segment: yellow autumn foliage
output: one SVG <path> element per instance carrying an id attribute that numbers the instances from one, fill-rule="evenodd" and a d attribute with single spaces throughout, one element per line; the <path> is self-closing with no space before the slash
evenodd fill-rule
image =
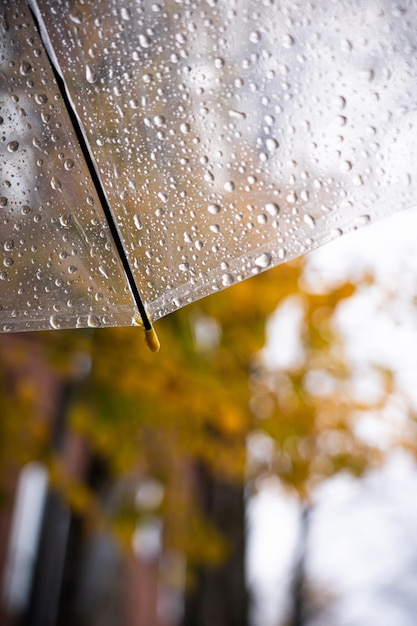
<path id="1" fill-rule="evenodd" d="M 273 473 L 305 499 L 318 482 L 341 470 L 359 474 L 382 458 L 379 451 L 357 438 L 355 428 L 357 413 L 383 409 L 393 384 L 389 371 L 382 374 L 384 392 L 376 403 L 360 403 L 354 398 L 351 368 L 344 357 L 344 346 L 332 323 L 339 304 L 353 295 L 356 287 L 349 282 L 324 294 L 309 293 L 302 279 L 302 267 L 299 262 L 286 264 L 203 300 L 156 323 L 162 349 L 157 356 L 146 349 L 141 328 L 92 329 L 3 338 L 0 342 L 0 407 L 3 416 L 0 443 L 0 462 L 2 485 L 11 466 L 38 457 L 50 465 L 52 479 L 76 510 L 97 518 L 98 511 L 126 545 L 141 514 L 135 503 L 135 490 L 148 476 L 157 480 L 164 488 L 163 502 L 155 513 L 164 520 L 164 545 L 167 550 L 182 550 L 191 560 L 218 560 L 225 550 L 216 530 L 206 521 L 193 497 L 193 465 L 202 463 L 216 478 L 237 484 Z M 129 485 L 127 495 L 107 498 L 110 503 L 103 507 L 93 489 L 68 473 L 64 465 L 55 463 L 61 452 L 47 444 L 53 430 L 51 405 L 55 387 L 69 385 L 71 389 L 66 406 L 66 432 L 73 432 L 83 439 L 92 456 L 105 459 L 108 485 Z M 281 302 L 296 293 L 303 308 L 302 334 L 304 358 L 296 369 L 271 370 L 257 356 L 265 341 L 266 321 Z M 262 433 L 273 442 L 273 457 L 247 466 L 247 438 L 253 432 Z M 200 320 L 213 335 L 203 344 L 198 344 L 195 328 Z M 326 393 L 310 381 L 323 375 L 331 384 Z M 27 350 L 27 341 L 37 349 Z"/>

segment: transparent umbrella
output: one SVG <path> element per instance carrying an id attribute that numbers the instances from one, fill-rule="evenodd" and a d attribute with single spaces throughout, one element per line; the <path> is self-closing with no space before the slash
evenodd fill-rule
<path id="1" fill-rule="evenodd" d="M 0 271 L 0 331 L 137 324 L 138 320 L 149 330 L 155 320 L 191 302 L 308 251 L 370 221 L 417 204 L 417 140 L 417 2 L 394 3 L 390 0 L 320 0 L 314 3 L 285 0 L 168 0 L 36 1 L 6 1 L 1 9 L 0 70 L 1 131 L 0 240 L 3 255 Z"/>

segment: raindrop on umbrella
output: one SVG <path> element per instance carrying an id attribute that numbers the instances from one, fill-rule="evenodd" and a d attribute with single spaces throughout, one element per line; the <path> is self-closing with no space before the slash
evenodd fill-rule
<path id="1" fill-rule="evenodd" d="M 417 43 L 416 19 L 393 12 L 389 0 L 344 0 L 303 5 L 284 0 L 273 3 L 237 2 L 232 12 L 227 3 L 183 4 L 170 0 L 156 13 L 147 2 L 139 6 L 134 0 L 102 0 L 98 14 L 94 0 L 87 0 L 75 10 L 66 0 L 51 8 L 47 0 L 31 0 L 31 11 L 24 0 L 5 6 L 0 50 L 3 60 L 0 161 L 0 244 L 4 254 L 1 278 L 0 331 L 141 324 L 149 334 L 151 347 L 155 347 L 152 322 L 190 302 L 246 278 L 299 255 L 364 224 L 416 204 L 417 188 L 414 165 L 417 160 L 415 93 L 417 60 L 413 52 Z"/>

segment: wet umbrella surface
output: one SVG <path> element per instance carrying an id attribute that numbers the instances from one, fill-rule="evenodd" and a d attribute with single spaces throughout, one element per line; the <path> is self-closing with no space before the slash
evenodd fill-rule
<path id="1" fill-rule="evenodd" d="M 417 36 L 414 1 L 401 7 L 389 1 L 366 0 L 310 3 L 239 0 L 234 2 L 194 1 L 141 2 L 108 0 L 79 2 L 3 2 L 0 18 L 0 112 L 1 118 L 0 179 L 0 331 L 127 325 L 155 320 L 191 302 L 308 251 L 370 221 L 417 204 L 417 181 L 413 168 L 417 160 L 416 123 Z"/>

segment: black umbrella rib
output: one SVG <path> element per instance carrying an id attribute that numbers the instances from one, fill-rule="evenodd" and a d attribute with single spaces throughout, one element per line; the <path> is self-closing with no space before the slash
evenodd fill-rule
<path id="1" fill-rule="evenodd" d="M 103 209 L 108 226 L 119 256 L 137 308 L 145 329 L 149 331 L 153 328 L 137 285 L 124 247 L 122 239 L 105 192 L 102 185 L 96 164 L 90 152 L 82 125 L 68 92 L 61 70 L 53 52 L 52 47 L 41 17 L 40 11 L 36 4 L 36 0 L 28 0 L 31 13 L 48 58 L 56 81 L 68 113 L 91 177 Z"/>

